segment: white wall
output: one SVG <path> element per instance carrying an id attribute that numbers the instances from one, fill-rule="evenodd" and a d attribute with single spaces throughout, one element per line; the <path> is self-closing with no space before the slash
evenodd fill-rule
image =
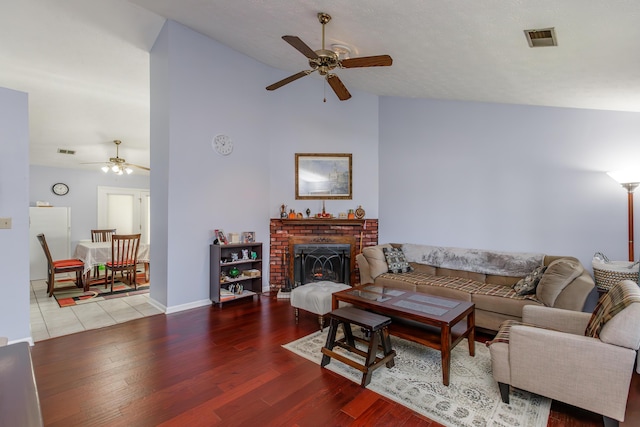
<path id="1" fill-rule="evenodd" d="M 551 254 L 577 256 L 588 269 L 594 252 L 603 251 L 612 259 L 627 260 L 627 196 L 622 187 L 606 175 L 606 171 L 640 166 L 640 114 L 633 113 L 416 99 L 380 98 L 380 241 L 411 242 L 438 245 L 520 251 L 537 251 Z"/>
<path id="2" fill-rule="evenodd" d="M 149 189 L 149 177 L 134 173 L 130 175 L 119 176 L 111 173 L 105 175 L 97 166 L 95 171 L 89 171 L 39 166 L 33 165 L 29 169 L 30 173 L 29 192 L 29 206 L 35 206 L 37 201 L 44 201 L 49 202 L 54 206 L 71 207 L 71 255 L 79 239 L 91 239 L 90 230 L 97 227 L 97 186 Z M 58 182 L 66 183 L 70 189 L 69 193 L 64 196 L 56 196 L 51 190 L 52 185 Z"/>
<path id="3" fill-rule="evenodd" d="M 222 228 L 227 232 L 255 231 L 257 240 L 264 243 L 264 288 L 268 287 L 269 218 L 279 216 L 279 206 L 283 203 L 299 211 L 309 208 L 318 212 L 321 202 L 294 202 L 294 152 L 336 152 L 353 153 L 354 184 L 354 201 L 327 201 L 327 210 L 336 213 L 362 204 L 371 218 L 377 216 L 377 96 L 355 92 L 353 99 L 345 103 L 335 100 L 329 91 L 326 103 L 322 102 L 322 81 L 309 78 L 275 92 L 265 91 L 267 85 L 284 77 L 286 72 L 272 69 L 178 23 L 167 21 L 151 52 L 151 145 L 152 239 L 151 256 L 154 260 L 154 278 L 157 258 L 166 265 L 166 284 L 159 284 L 155 278 L 151 296 L 172 311 L 200 304 L 209 299 L 209 250 L 213 229 Z M 235 143 L 233 154 L 222 157 L 212 150 L 211 141 L 218 134 L 228 134 Z M 158 240 L 157 234 L 168 236 L 166 241 Z"/>
<path id="4" fill-rule="evenodd" d="M 0 291 L 3 295 L 0 299 L 0 336 L 8 337 L 10 342 L 31 341 L 29 321 L 29 237 L 28 218 L 29 182 L 28 153 L 29 143 L 28 120 L 28 101 L 27 94 L 0 87 L 0 146 L 3 150 L 0 160 L 0 217 L 12 219 L 12 229 L 0 229 Z"/>

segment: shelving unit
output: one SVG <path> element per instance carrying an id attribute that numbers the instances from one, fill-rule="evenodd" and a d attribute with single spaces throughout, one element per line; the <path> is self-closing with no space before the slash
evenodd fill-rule
<path id="1" fill-rule="evenodd" d="M 262 264 L 262 243 L 257 242 L 255 243 L 237 243 L 224 245 L 210 244 L 210 298 L 213 303 L 221 305 L 226 302 L 254 296 L 262 292 L 262 277 L 263 273 Z M 243 289 L 242 293 L 235 292 L 229 293 L 229 285 L 242 285 Z M 229 272 L 234 266 L 242 273 L 238 278 L 230 278 Z M 259 275 L 253 276 L 246 275 L 241 272 L 248 270 L 257 270 Z M 243 249 L 248 251 L 249 259 L 242 259 L 242 252 Z M 232 261 L 232 253 L 238 254 L 238 260 Z M 256 258 L 252 260 L 251 255 L 252 251 L 256 253 Z"/>

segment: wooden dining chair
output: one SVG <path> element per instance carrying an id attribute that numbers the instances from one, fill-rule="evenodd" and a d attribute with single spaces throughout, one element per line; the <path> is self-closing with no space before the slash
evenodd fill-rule
<path id="1" fill-rule="evenodd" d="M 92 242 L 107 242 L 111 241 L 112 237 L 116 232 L 116 229 L 92 229 L 91 232 L 91 236 Z"/>
<path id="2" fill-rule="evenodd" d="M 83 280 L 84 262 L 78 259 L 73 259 L 53 260 L 44 234 L 38 234 L 37 238 L 44 250 L 48 265 L 47 288 L 48 296 L 50 297 L 54 294 L 55 274 L 60 273 L 76 273 L 76 287 L 83 287 Z"/>
<path id="3" fill-rule="evenodd" d="M 137 290 L 136 274 L 138 250 L 141 234 L 120 235 L 114 234 L 111 241 L 112 245 L 112 252 L 111 259 L 105 265 L 107 276 L 108 278 L 111 271 L 110 279 L 111 287 L 111 292 L 113 292 L 113 287 L 116 273 L 119 272 L 129 281 L 129 285 L 133 285 Z M 105 289 L 108 283 L 105 282 Z"/>
<path id="4" fill-rule="evenodd" d="M 116 233 L 116 229 L 91 229 L 91 238 L 92 242 L 110 242 L 114 233 Z M 98 278 L 100 273 L 99 266 L 95 266 L 93 273 L 94 278 Z M 106 281 L 105 284 L 106 286 Z"/>

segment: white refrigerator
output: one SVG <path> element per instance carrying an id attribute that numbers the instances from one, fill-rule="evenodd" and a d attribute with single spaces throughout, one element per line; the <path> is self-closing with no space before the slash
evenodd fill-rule
<path id="1" fill-rule="evenodd" d="M 30 280 L 35 280 L 46 279 L 47 273 L 47 261 L 43 250 L 36 236 L 41 233 L 45 234 L 46 241 L 52 256 L 53 260 L 66 259 L 70 258 L 70 207 L 30 207 L 29 245 L 30 247 Z"/>

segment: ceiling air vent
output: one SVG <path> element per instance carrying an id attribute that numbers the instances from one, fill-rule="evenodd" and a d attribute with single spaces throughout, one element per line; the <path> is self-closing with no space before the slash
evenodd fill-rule
<path id="1" fill-rule="evenodd" d="M 524 30 L 525 35 L 528 43 L 530 47 L 546 47 L 557 46 L 557 40 L 555 30 L 552 26 L 551 28 L 539 29 Z"/>
<path id="2" fill-rule="evenodd" d="M 56 151 L 60 154 L 76 155 L 75 154 L 75 150 L 63 149 L 60 148 Z"/>

